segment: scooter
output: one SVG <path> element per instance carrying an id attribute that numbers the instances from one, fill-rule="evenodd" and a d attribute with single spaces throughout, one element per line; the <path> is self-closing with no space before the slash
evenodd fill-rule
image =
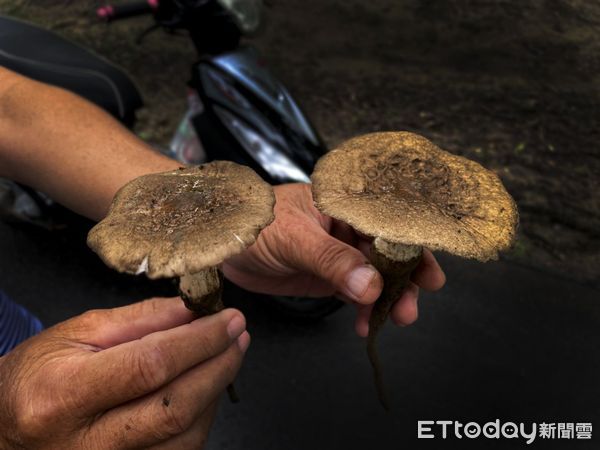
<path id="1" fill-rule="evenodd" d="M 241 37 L 256 30 L 260 24 L 261 0 L 139 0 L 131 3 L 104 6 L 96 12 L 105 21 L 121 20 L 141 15 L 153 14 L 156 29 L 161 27 L 170 31 L 186 30 L 199 54 L 199 60 L 192 65 L 188 99 L 189 107 L 165 153 L 186 164 L 195 164 L 218 159 L 225 159 L 250 166 L 269 183 L 307 182 L 317 159 L 327 151 L 318 134 L 289 92 L 267 69 L 254 48 L 240 45 Z M 143 104 L 141 96 L 134 84 L 121 69 L 83 48 L 51 32 L 13 18 L 0 16 L 0 65 L 37 80 L 62 87 L 80 95 L 106 110 L 128 127 L 134 126 L 136 112 Z M 3 179 L 0 183 L 0 209 L 23 221 L 45 224 L 51 223 L 53 203 L 47 196 Z M 305 300 L 296 304 L 296 309 L 302 310 L 303 315 L 322 315 L 338 308 L 339 302 L 322 302 L 323 308 Z"/>

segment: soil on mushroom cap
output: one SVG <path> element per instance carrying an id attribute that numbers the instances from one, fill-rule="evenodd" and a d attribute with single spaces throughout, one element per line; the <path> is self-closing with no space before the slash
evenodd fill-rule
<path id="1" fill-rule="evenodd" d="M 381 194 L 396 192 L 403 192 L 408 196 L 414 197 L 414 201 L 444 205 L 445 213 L 459 220 L 473 211 L 472 201 L 464 202 L 466 198 L 473 199 L 477 197 L 477 191 L 478 183 L 476 179 L 465 179 L 452 175 L 448 166 L 438 161 L 400 154 L 388 156 L 372 153 L 362 158 L 358 164 L 362 169 L 363 180 L 367 189 L 372 192 Z"/>
<path id="2" fill-rule="evenodd" d="M 222 218 L 240 206 L 241 202 L 238 193 L 224 186 L 202 180 L 187 180 L 165 179 L 165 184 L 155 192 L 147 208 L 148 221 L 138 221 L 135 226 L 138 231 L 144 233 L 161 229 L 170 232 L 193 225 L 198 228 L 209 228 L 217 226 L 222 222 Z M 134 198 L 131 203 L 136 203 Z M 139 194 L 144 195 L 143 190 Z"/>

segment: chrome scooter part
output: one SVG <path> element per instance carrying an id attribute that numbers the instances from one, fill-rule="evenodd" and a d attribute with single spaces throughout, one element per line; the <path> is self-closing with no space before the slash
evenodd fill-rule
<path id="1" fill-rule="evenodd" d="M 215 111 L 222 121 L 243 146 L 250 156 L 274 179 L 281 182 L 288 182 L 292 181 L 299 182 L 310 183 L 310 177 L 281 151 L 264 138 L 241 120 L 223 108 L 215 106 Z"/>
<path id="2" fill-rule="evenodd" d="M 321 145 L 315 132 L 296 103 L 287 90 L 258 60 L 259 56 L 253 48 L 249 47 L 215 57 L 212 62 L 235 79 L 244 85 L 270 106 L 285 119 L 288 126 L 305 136 L 313 145 Z"/>
<path id="3" fill-rule="evenodd" d="M 239 163 L 248 163 L 274 183 L 297 182 L 309 182 L 309 175 L 317 160 L 325 151 L 316 133 L 300 109 L 284 87 L 257 61 L 258 55 L 253 49 L 246 48 L 205 60 L 197 65 L 195 82 L 208 114 L 221 123 L 246 156 L 245 161 L 241 154 Z M 206 120 L 199 130 L 200 134 L 212 133 Z M 213 147 L 219 143 L 213 141 L 210 146 Z M 213 151 L 213 157 L 218 157 L 217 153 Z M 248 162 L 248 156 L 253 163 Z"/>

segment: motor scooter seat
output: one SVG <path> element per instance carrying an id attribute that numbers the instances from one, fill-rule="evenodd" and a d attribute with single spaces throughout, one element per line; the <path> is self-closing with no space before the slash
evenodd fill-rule
<path id="1" fill-rule="evenodd" d="M 20 20 L 0 15 L 0 65 L 30 78 L 67 89 L 91 101 L 107 111 L 127 125 L 132 125 L 135 118 L 135 110 L 144 104 L 135 85 L 121 69 L 98 55 L 52 32 Z"/>

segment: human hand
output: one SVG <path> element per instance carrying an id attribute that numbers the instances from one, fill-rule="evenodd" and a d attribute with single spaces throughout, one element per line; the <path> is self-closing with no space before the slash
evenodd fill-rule
<path id="1" fill-rule="evenodd" d="M 289 184 L 274 187 L 276 197 L 275 221 L 260 234 L 255 244 L 246 251 L 226 261 L 221 268 L 227 278 L 246 289 L 267 294 L 322 297 L 332 295 L 354 304 L 358 307 L 356 330 L 361 337 L 368 334 L 368 321 L 373 304 L 380 294 L 383 283 L 381 276 L 368 261 L 370 241 L 356 233 L 350 226 L 323 215 L 314 206 L 309 184 Z M 419 287 L 431 291 L 439 289 L 445 284 L 445 275 L 431 252 L 424 248 L 422 261 L 412 274 L 412 282 L 395 304 L 390 313 L 391 320 L 398 325 L 407 325 L 415 321 L 418 313 L 417 306 Z"/>
<path id="2" fill-rule="evenodd" d="M 153 299 L 116 309 L 91 311 L 59 324 L 24 342 L 0 360 L 0 448 L 42 448 L 46 449 L 197 448 L 203 444 L 214 416 L 218 396 L 233 379 L 241 364 L 243 354 L 250 342 L 243 317 L 239 311 L 228 309 L 216 314 L 195 320 L 179 298 Z"/>

